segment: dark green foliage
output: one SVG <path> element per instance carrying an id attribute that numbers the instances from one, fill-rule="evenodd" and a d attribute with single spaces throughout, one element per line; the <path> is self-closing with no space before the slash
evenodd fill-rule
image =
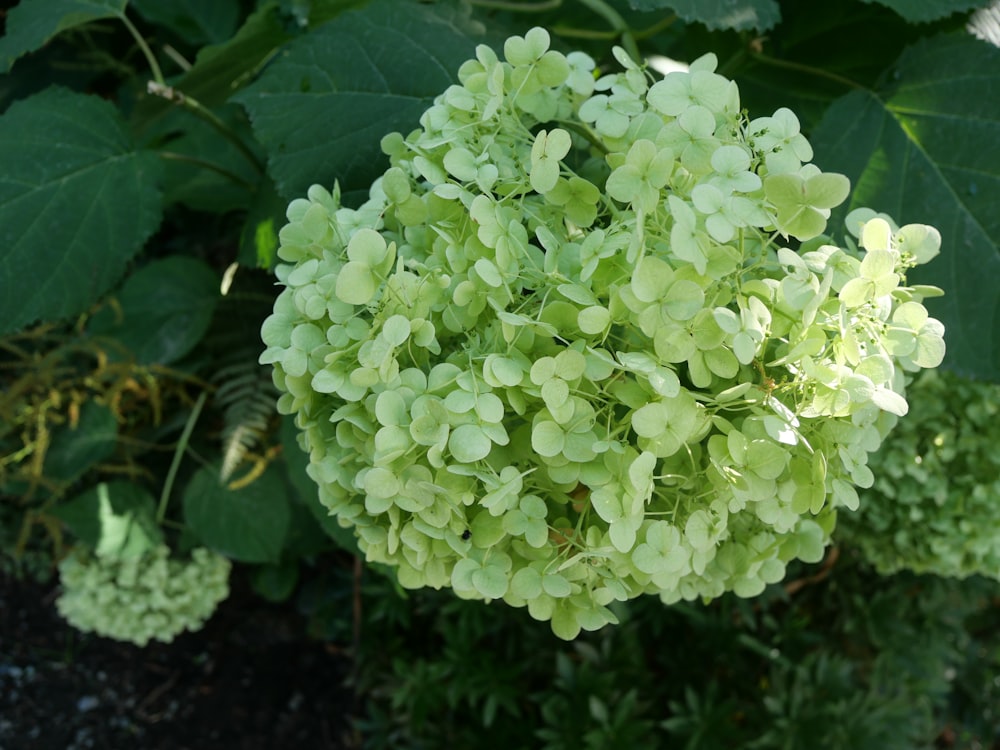
<path id="1" fill-rule="evenodd" d="M 217 300 L 218 278 L 209 266 L 194 258 L 172 257 L 153 262 L 131 275 L 122 286 L 114 305 L 106 306 L 91 318 L 87 330 L 91 335 L 110 339 L 132 354 L 139 364 L 170 364 L 184 357 L 199 343 L 210 325 Z"/>
<path id="2" fill-rule="evenodd" d="M 976 574 L 1000 580 L 1000 455 L 997 451 L 1000 426 L 996 416 L 1000 405 L 997 384 L 972 381 L 947 372 L 934 372 L 917 379 L 909 390 L 913 397 L 910 413 L 902 419 L 883 448 L 872 458 L 871 465 L 876 477 L 875 484 L 866 494 L 858 515 L 844 517 L 842 533 L 861 549 L 871 564 L 887 575 L 904 569 L 962 578 Z"/>
<path id="3" fill-rule="evenodd" d="M 791 595 L 776 585 L 753 603 L 727 597 L 708 605 L 693 604 L 668 607 L 643 599 L 630 602 L 619 627 L 584 635 L 572 644 L 561 643 L 518 611 L 457 601 L 439 592 L 420 592 L 399 600 L 385 578 L 367 576 L 360 680 L 370 699 L 359 724 L 366 748 L 531 747 L 546 748 L 664 747 L 706 750 L 721 748 L 864 750 L 930 748 L 944 730 L 964 737 L 963 748 L 1000 739 L 1000 718 L 992 707 L 976 717 L 968 712 L 970 685 L 983 686 L 997 660 L 996 628 L 1000 621 L 996 585 L 973 579 L 957 585 L 932 577 L 879 577 L 846 550 L 824 581 L 808 584 Z M 327 580 L 325 592 L 331 604 L 348 581 Z M 315 617 L 319 610 L 314 587 L 306 605 Z"/>

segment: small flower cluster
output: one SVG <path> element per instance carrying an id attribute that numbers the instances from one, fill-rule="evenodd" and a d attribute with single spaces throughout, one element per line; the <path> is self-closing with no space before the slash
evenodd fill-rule
<path id="1" fill-rule="evenodd" d="M 749 597 L 783 577 L 788 560 L 820 560 L 840 507 L 858 508 L 857 486 L 872 485 L 867 454 L 877 449 L 896 415 L 905 414 L 904 372 L 938 366 L 944 354 L 943 329 L 920 304 L 931 288 L 905 286 L 905 271 L 939 252 L 940 235 L 927 225 L 898 226 L 866 209 L 852 213 L 846 249 L 821 236 L 831 212 L 848 195 L 848 180 L 807 163 L 813 151 L 787 108 L 753 120 L 741 110 L 737 85 L 716 73 L 712 54 L 657 82 L 619 48 L 615 55 L 624 70 L 596 78 L 588 55 L 551 51 L 545 30 L 507 40 L 503 60 L 483 45 L 410 133 L 382 140 L 392 163 L 357 210 L 342 206 L 338 193 L 315 186 L 288 207 L 276 273 L 284 288 L 263 328 L 263 363 L 273 364 L 281 411 L 295 415 L 322 503 L 356 534 L 368 559 L 396 566 L 402 586 L 451 587 L 457 595 L 523 606 L 565 639 L 616 620 L 612 604 L 649 592 L 668 602 L 718 596 L 728 589 Z M 780 243 L 791 236 L 803 244 L 796 252 Z"/>
<path id="2" fill-rule="evenodd" d="M 59 565 L 62 593 L 56 603 L 59 613 L 79 630 L 144 646 L 152 639 L 168 642 L 184 630 L 199 630 L 221 601 L 229 595 L 228 580 L 231 564 L 229 560 L 204 548 L 196 548 L 187 561 L 171 559 L 168 546 L 160 545 L 139 555 L 125 557 L 99 556 L 86 552 L 75 551 Z"/>

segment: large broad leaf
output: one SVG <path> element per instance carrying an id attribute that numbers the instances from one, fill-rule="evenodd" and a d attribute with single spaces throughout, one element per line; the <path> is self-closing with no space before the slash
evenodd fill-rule
<path id="1" fill-rule="evenodd" d="M 911 23 L 918 23 L 934 21 L 956 13 L 970 10 L 989 4 L 987 0 L 862 0 L 867 3 L 876 3 L 890 8 Z"/>
<path id="2" fill-rule="evenodd" d="M 253 84 L 235 98 L 247 107 L 257 136 L 269 153 L 269 168 L 281 193 L 288 198 L 305 192 L 312 183 L 329 185 L 338 180 L 345 190 L 366 186 L 386 167 L 379 146 L 382 137 L 393 130 L 410 131 L 434 97 L 455 81 L 458 67 L 473 54 L 476 40 L 466 28 L 435 13 L 435 8 L 409 1 L 385 0 L 342 15 L 292 43 Z"/>
<path id="3" fill-rule="evenodd" d="M 984 378 L 1000 379 L 1000 344 L 998 322 L 1000 311 L 1000 209 L 1000 50 L 966 35 L 935 38 L 914 46 L 902 55 L 889 79 L 893 83 L 885 91 L 854 91 L 834 103 L 811 138 L 821 168 L 846 174 L 855 186 L 850 207 L 865 206 L 890 214 L 900 223 L 925 223 L 937 226 L 943 237 L 942 253 L 932 263 L 913 272 L 910 279 L 943 287 L 947 296 L 928 301 L 928 307 L 947 326 L 948 364 L 954 369 Z"/>
<path id="4" fill-rule="evenodd" d="M 670 10 L 686 21 L 702 23 L 711 29 L 727 29 L 744 30 L 751 29 L 764 30 L 772 28 L 781 20 L 781 10 L 776 0 L 629 0 L 629 4 L 636 10 L 650 11 L 657 10 Z"/>
<path id="5" fill-rule="evenodd" d="M 199 260 L 177 256 L 153 262 L 129 277 L 118 295 L 117 309 L 107 305 L 91 320 L 87 330 L 92 335 L 113 337 L 131 353 L 139 364 L 169 364 L 181 358 L 194 348 L 208 329 L 219 295 L 219 278 L 211 268 Z"/>
<path id="6" fill-rule="evenodd" d="M 161 209 L 158 185 L 159 165 L 154 155 L 135 151 L 115 108 L 98 98 L 59 89 L 50 89 L 15 104 L 0 119 L 0 240 L 0 334 L 11 332 L 40 319 L 53 320 L 82 312 L 112 286 L 123 273 L 126 262 L 132 258 L 159 224 Z"/>
<path id="7" fill-rule="evenodd" d="M 882 79 L 884 71 L 896 61 L 905 49 L 925 36 L 925 28 L 909 24 L 890 10 L 879 5 L 865 5 L 853 0 L 825 0 L 821 3 L 785 3 L 780 28 L 762 40 L 760 54 L 744 46 L 726 52 L 737 63 L 731 73 L 739 85 L 741 102 L 753 117 L 769 114 L 781 107 L 791 108 L 807 133 L 814 129 L 831 103 L 855 86 L 875 88 Z M 687 59 L 693 59 L 701 52 L 690 49 L 688 37 L 697 38 L 694 29 L 685 33 L 683 42 L 688 51 Z M 719 53 L 719 59 L 727 59 L 724 53 Z M 852 44 L 844 44 L 843 39 L 850 39 Z"/>
<path id="8" fill-rule="evenodd" d="M 19 4 L 8 12 L 6 20 L 6 34 L 0 41 L 0 73 L 6 73 L 18 58 L 41 47 L 54 36 L 61 32 L 83 24 L 107 18 L 123 16 L 127 0 L 22 0 Z"/>
<path id="9" fill-rule="evenodd" d="M 233 490 L 220 481 L 218 467 L 204 467 L 193 476 L 184 491 L 184 513 L 186 522 L 194 533 L 205 545 L 233 559 L 245 562 L 277 562 L 284 544 L 291 517 L 286 485 L 278 471 L 268 470 L 244 488 Z"/>

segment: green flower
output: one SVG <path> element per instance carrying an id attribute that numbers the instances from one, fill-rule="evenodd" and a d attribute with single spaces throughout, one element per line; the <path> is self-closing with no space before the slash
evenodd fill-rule
<path id="1" fill-rule="evenodd" d="M 616 48 L 620 69 L 596 78 L 589 56 L 550 50 L 548 33 L 537 29 L 507 41 L 504 60 L 482 46 L 420 120 L 421 129 L 382 141 L 392 164 L 357 210 L 342 207 L 338 192 L 315 189 L 289 207 L 277 275 L 285 287 L 262 331 L 283 411 L 296 415 L 322 503 L 356 534 L 366 559 L 393 567 L 403 587 L 450 586 L 458 596 L 524 607 L 564 639 L 617 621 L 611 604 L 650 592 L 667 602 L 714 598 L 729 590 L 750 597 L 782 578 L 789 560 L 818 561 L 841 508 L 858 508 L 858 492 L 875 479 L 866 461 L 907 406 L 905 373 L 941 362 L 943 333 L 921 303 L 934 289 L 906 284 L 906 271 L 937 253 L 941 237 L 925 225 L 896 226 L 872 213 L 851 213 L 849 225 L 861 241 L 842 250 L 825 237 L 793 249 L 780 246 L 781 235 L 806 240 L 824 231 L 831 209 L 847 198 L 847 179 L 806 164 L 810 152 L 790 112 L 748 122 L 735 84 L 716 73 L 713 55 L 652 84 L 650 72 Z"/>
<path id="2" fill-rule="evenodd" d="M 128 557 L 98 556 L 79 550 L 75 551 L 59 565 L 62 592 L 56 603 L 59 613 L 79 630 L 144 646 L 151 640 L 168 642 L 185 630 L 199 630 L 219 603 L 228 596 L 229 560 L 203 548 L 194 549 L 187 560 L 171 559 L 169 548 L 162 545 L 139 556 Z"/>

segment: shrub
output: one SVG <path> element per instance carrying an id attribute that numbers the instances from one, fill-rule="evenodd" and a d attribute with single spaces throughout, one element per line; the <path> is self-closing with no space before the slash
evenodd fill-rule
<path id="1" fill-rule="evenodd" d="M 996 385 L 975 381 L 944 371 L 923 373 L 910 388 L 912 408 L 871 461 L 876 483 L 865 493 L 858 516 L 847 519 L 845 534 L 881 573 L 891 574 L 903 569 L 956 577 L 979 574 L 1000 580 L 1000 456 L 997 451 L 1000 435 L 997 414 L 1000 404 Z"/>

